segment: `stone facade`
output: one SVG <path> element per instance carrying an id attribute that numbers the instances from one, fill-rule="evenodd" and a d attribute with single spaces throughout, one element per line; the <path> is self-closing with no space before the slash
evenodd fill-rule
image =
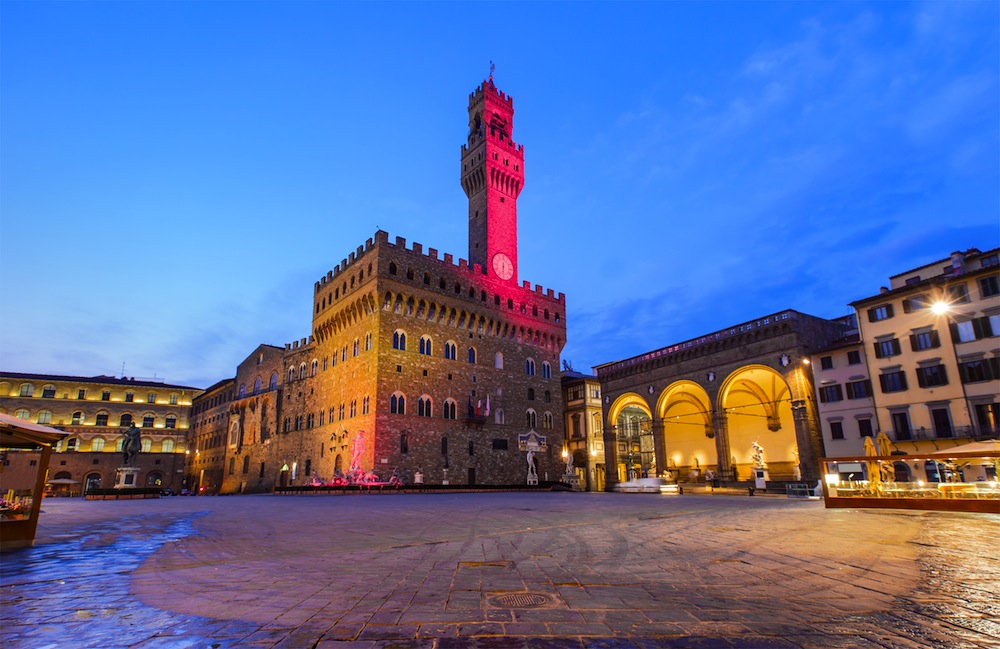
<path id="1" fill-rule="evenodd" d="M 560 353 L 566 341 L 565 296 L 517 278 L 516 201 L 523 183 L 523 148 L 512 143 L 513 101 L 494 87 L 491 78 L 469 96 L 470 133 L 462 152 L 462 184 L 469 198 L 470 262 L 379 231 L 315 283 L 311 335 L 281 349 L 261 347 L 238 368 L 235 395 L 229 405 L 221 492 L 265 491 L 277 486 L 329 480 L 350 470 L 357 440 L 363 434 L 363 448 L 357 467 L 386 479 L 394 473 L 410 484 L 419 472 L 425 484 L 525 484 L 527 468 L 523 437 L 533 431 L 545 438 L 547 447 L 535 455 L 539 479 L 556 481 L 564 472 L 562 398 L 558 374 Z M 198 435 L 198 455 L 212 451 L 201 444 L 216 443 L 221 432 L 212 428 Z"/>

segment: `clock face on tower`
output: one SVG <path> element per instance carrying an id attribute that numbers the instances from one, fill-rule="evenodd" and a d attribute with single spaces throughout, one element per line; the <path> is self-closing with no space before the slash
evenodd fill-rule
<path id="1" fill-rule="evenodd" d="M 503 253 L 496 253 L 492 259 L 492 266 L 494 271 L 501 280 L 509 280 L 513 275 L 514 268 L 512 263 L 508 256 Z"/>

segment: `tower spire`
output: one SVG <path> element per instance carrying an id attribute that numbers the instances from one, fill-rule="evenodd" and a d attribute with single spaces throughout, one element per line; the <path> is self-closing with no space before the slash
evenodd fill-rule
<path id="1" fill-rule="evenodd" d="M 470 95 L 469 110 L 469 134 L 467 144 L 462 146 L 462 166 L 461 183 L 469 199 L 469 261 L 471 265 L 479 265 L 485 274 L 516 284 L 518 280 L 516 202 L 524 181 L 524 148 L 512 140 L 514 107 L 512 98 L 499 90 L 493 83 L 494 64 L 491 60 L 489 79 Z"/>

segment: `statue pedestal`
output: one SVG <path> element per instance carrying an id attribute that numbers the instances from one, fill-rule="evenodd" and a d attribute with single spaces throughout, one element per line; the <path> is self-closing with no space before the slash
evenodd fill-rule
<path id="1" fill-rule="evenodd" d="M 139 469 L 135 467 L 119 467 L 116 471 L 116 479 L 114 487 L 116 489 L 124 489 L 137 488 L 138 486 L 137 481 Z"/>
<path id="2" fill-rule="evenodd" d="M 580 491 L 582 490 L 579 477 L 575 472 L 568 472 L 563 475 L 561 479 L 562 482 L 570 485 L 573 491 Z"/>
<path id="3" fill-rule="evenodd" d="M 758 467 L 753 468 L 753 475 L 756 489 L 766 489 L 766 482 L 769 478 L 769 473 L 766 468 Z"/>

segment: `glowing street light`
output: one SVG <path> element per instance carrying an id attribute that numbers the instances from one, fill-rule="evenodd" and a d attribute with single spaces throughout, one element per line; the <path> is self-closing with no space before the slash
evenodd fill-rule
<path id="1" fill-rule="evenodd" d="M 932 312 L 936 315 L 944 315 L 950 311 L 950 306 L 947 302 L 939 301 L 933 303 L 931 307 Z"/>

